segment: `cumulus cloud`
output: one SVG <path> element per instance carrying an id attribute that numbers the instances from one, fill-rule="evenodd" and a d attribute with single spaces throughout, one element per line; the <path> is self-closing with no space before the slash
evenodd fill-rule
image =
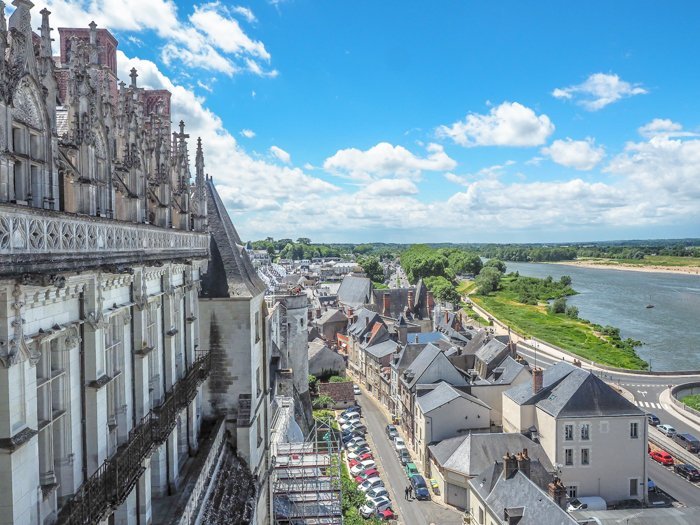
<path id="1" fill-rule="evenodd" d="M 256 22 L 257 20 L 254 14 L 251 9 L 246 7 L 240 6 L 236 6 L 232 8 L 232 11 L 240 15 L 245 18 L 247 22 L 252 23 Z"/>
<path id="2" fill-rule="evenodd" d="M 504 102 L 498 106 L 492 108 L 488 114 L 469 113 L 464 120 L 456 122 L 449 126 L 445 125 L 439 126 L 436 132 L 439 137 L 448 138 L 458 144 L 466 147 L 483 146 L 515 146 L 519 147 L 536 146 L 543 144 L 556 128 L 547 115 L 538 115 L 530 108 L 516 102 Z"/>
<path id="3" fill-rule="evenodd" d="M 648 139 L 656 136 L 675 137 L 673 138 L 686 137 L 697 137 L 698 133 L 686 131 L 683 131 L 683 126 L 669 119 L 664 119 L 656 118 L 637 129 L 641 136 Z"/>
<path id="4" fill-rule="evenodd" d="M 573 140 L 569 137 L 564 140 L 555 140 L 550 146 L 541 149 L 542 154 L 550 157 L 555 163 L 578 170 L 587 171 L 595 167 L 603 158 L 605 154 L 603 146 L 595 146 L 595 142 L 591 137 L 584 140 Z"/>
<path id="5" fill-rule="evenodd" d="M 623 80 L 616 74 L 595 73 L 591 75 L 582 83 L 563 88 L 557 88 L 552 91 L 552 95 L 556 98 L 573 100 L 589 111 L 596 111 L 623 98 L 649 93 L 639 84 L 632 84 Z"/>
<path id="6" fill-rule="evenodd" d="M 422 172 L 427 171 L 444 171 L 454 169 L 456 162 L 447 155 L 441 145 L 432 143 L 426 147 L 427 153 L 425 157 L 417 156 L 402 146 L 381 142 L 365 151 L 354 148 L 340 150 L 325 160 L 323 165 L 324 169 L 336 174 L 360 180 L 370 180 L 380 177 L 392 176 L 401 178 L 420 179 Z"/>
<path id="7" fill-rule="evenodd" d="M 291 164 L 291 155 L 280 147 L 274 145 L 269 148 L 270 153 L 276 158 L 286 164 Z"/>
<path id="8" fill-rule="evenodd" d="M 241 135 L 246 138 L 253 138 L 257 135 L 256 134 L 253 130 L 247 129 L 242 129 L 240 132 Z"/>
<path id="9" fill-rule="evenodd" d="M 418 188 L 412 181 L 404 179 L 383 179 L 371 183 L 364 188 L 364 193 L 375 196 L 387 196 L 392 197 L 418 194 Z"/>
<path id="10" fill-rule="evenodd" d="M 46 0 L 46 6 L 52 12 L 51 21 L 53 27 L 87 27 L 92 20 L 111 30 L 129 33 L 150 31 L 162 39 L 161 58 L 166 64 L 173 65 L 177 63 L 190 67 L 209 70 L 231 76 L 242 71 L 249 71 L 257 75 L 270 75 L 276 72 L 267 68 L 271 58 L 263 43 L 253 39 L 241 29 L 236 17 L 248 19 L 254 14 L 245 8 L 230 8 L 218 1 L 205 2 L 195 6 L 192 14 L 188 18 L 181 17 L 175 2 L 168 0 Z M 126 35 L 127 40 L 134 35 Z"/>

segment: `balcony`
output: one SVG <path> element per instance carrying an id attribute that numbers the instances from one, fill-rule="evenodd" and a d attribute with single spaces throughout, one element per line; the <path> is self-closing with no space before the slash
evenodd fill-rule
<path id="1" fill-rule="evenodd" d="M 208 257 L 209 234 L 204 232 L 193 232 L 68 213 L 0 203 L 0 275 L 14 275 L 24 273 L 81 269 L 102 265 L 123 265 L 177 258 Z"/>
<path id="2" fill-rule="evenodd" d="M 147 414 L 137 426 L 130 432 L 128 441 L 120 447 L 114 456 L 103 463 L 101 467 L 84 483 L 73 497 L 60 511 L 57 522 L 61 525 L 88 525 L 97 523 L 106 517 L 123 502 L 136 485 L 144 469 L 143 462 L 153 450 L 165 441 L 176 425 L 178 414 L 190 404 L 196 395 L 198 386 L 208 377 L 211 370 L 211 360 L 208 352 L 196 360 L 189 369 L 187 375 L 182 379 L 166 394 L 164 402 Z"/>

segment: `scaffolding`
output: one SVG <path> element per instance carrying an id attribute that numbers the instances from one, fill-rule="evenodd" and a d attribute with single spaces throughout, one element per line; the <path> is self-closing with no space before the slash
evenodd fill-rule
<path id="1" fill-rule="evenodd" d="M 331 428 L 328 422 L 316 420 L 314 427 L 304 442 L 284 443 L 275 443 L 273 454 L 273 483 L 274 521 L 275 525 L 342 525 L 341 452 L 339 433 Z"/>

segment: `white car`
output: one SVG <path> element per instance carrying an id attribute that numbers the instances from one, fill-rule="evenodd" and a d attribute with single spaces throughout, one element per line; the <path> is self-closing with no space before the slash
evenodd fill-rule
<path id="1" fill-rule="evenodd" d="M 376 464 L 374 460 L 365 460 L 352 467 L 349 472 L 354 476 L 357 476 L 364 471 L 371 468 L 376 468 Z"/>
<path id="2" fill-rule="evenodd" d="M 400 446 L 405 448 L 405 443 L 402 437 L 395 437 L 394 440 L 394 447 L 398 452 Z"/>
<path id="3" fill-rule="evenodd" d="M 362 439 L 348 446 L 348 450 L 353 451 L 365 445 L 368 445 L 366 441 Z"/>
<path id="4" fill-rule="evenodd" d="M 356 422 L 352 421 L 354 422 L 349 422 L 342 424 L 341 425 L 341 430 L 344 431 L 353 431 L 356 425 Z"/>
<path id="5" fill-rule="evenodd" d="M 388 491 L 385 487 L 378 487 L 368 491 L 366 495 L 368 500 L 373 499 L 380 497 L 384 497 L 390 500 L 390 495 Z"/>
<path id="6" fill-rule="evenodd" d="M 346 443 L 346 447 L 348 448 L 354 445 L 355 443 L 365 441 L 363 437 L 359 436 L 356 436 L 351 439 Z"/>
<path id="7" fill-rule="evenodd" d="M 359 485 L 359 489 L 364 493 L 365 493 L 372 489 L 379 487 L 379 486 L 384 487 L 384 483 L 379 477 L 375 476 L 375 477 L 370 478 Z"/>
<path id="8" fill-rule="evenodd" d="M 358 422 L 360 421 L 360 417 L 359 413 L 354 412 L 339 418 L 338 421 L 341 425 L 343 425 L 354 422 Z"/>
<path id="9" fill-rule="evenodd" d="M 675 428 L 670 425 L 666 424 L 661 424 L 663 425 L 658 425 L 656 428 L 661 432 L 667 436 L 669 437 L 673 437 L 677 432 Z"/>
<path id="10" fill-rule="evenodd" d="M 361 393 L 361 391 L 359 387 L 360 386 L 354 385 L 353 386 L 354 395 L 360 395 Z"/>
<path id="11" fill-rule="evenodd" d="M 368 500 L 366 504 L 359 508 L 361 515 L 365 518 L 369 518 L 375 514 L 384 510 L 391 507 L 391 502 L 388 498 L 384 497 L 379 497 Z"/>

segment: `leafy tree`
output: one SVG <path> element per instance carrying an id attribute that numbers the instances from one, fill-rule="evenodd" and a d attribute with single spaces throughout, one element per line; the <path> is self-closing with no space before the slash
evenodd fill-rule
<path id="1" fill-rule="evenodd" d="M 476 286 L 480 294 L 487 294 L 498 290 L 499 285 L 502 274 L 498 269 L 490 266 L 485 266 L 478 275 L 475 280 Z"/>
<path id="2" fill-rule="evenodd" d="M 563 286 L 569 286 L 572 284 L 572 280 L 570 276 L 566 275 L 562 276 L 561 275 L 560 282 Z"/>
<path id="3" fill-rule="evenodd" d="M 432 291 L 437 299 L 448 302 L 455 303 L 459 302 L 460 297 L 453 284 L 453 283 L 444 277 L 440 276 L 428 277 L 423 280 L 428 289 Z"/>
<path id="4" fill-rule="evenodd" d="M 308 375 L 308 380 L 309 388 L 310 392 L 315 392 L 316 390 L 318 379 L 315 375 L 311 374 Z"/>
<path id="5" fill-rule="evenodd" d="M 484 267 L 495 268 L 502 274 L 505 274 L 507 267 L 506 269 L 506 264 L 502 261 L 498 259 L 491 259 L 485 263 Z"/>
<path id="6" fill-rule="evenodd" d="M 566 312 L 567 305 L 565 297 L 561 297 L 556 299 L 549 305 L 548 309 L 550 313 L 555 314 L 560 314 Z"/>
<path id="7" fill-rule="evenodd" d="M 333 398 L 328 395 L 325 394 L 317 396 L 314 400 L 312 404 L 314 408 L 326 408 L 334 403 Z"/>
<path id="8" fill-rule="evenodd" d="M 358 259 L 358 263 L 362 268 L 365 273 L 372 281 L 380 283 L 384 281 L 384 270 L 378 258 L 374 256 L 366 256 Z"/>
<path id="9" fill-rule="evenodd" d="M 565 313 L 567 317 L 569 317 L 573 319 L 578 319 L 579 313 L 579 311 L 577 307 L 573 306 L 567 306 L 566 309 Z"/>
<path id="10" fill-rule="evenodd" d="M 338 383 L 351 382 L 351 378 L 344 376 L 340 376 L 334 375 L 329 378 L 329 382 L 332 383 Z"/>
<path id="11" fill-rule="evenodd" d="M 307 245 L 311 244 L 311 239 L 303 237 L 299 237 L 296 242 L 299 244 L 302 244 Z"/>

